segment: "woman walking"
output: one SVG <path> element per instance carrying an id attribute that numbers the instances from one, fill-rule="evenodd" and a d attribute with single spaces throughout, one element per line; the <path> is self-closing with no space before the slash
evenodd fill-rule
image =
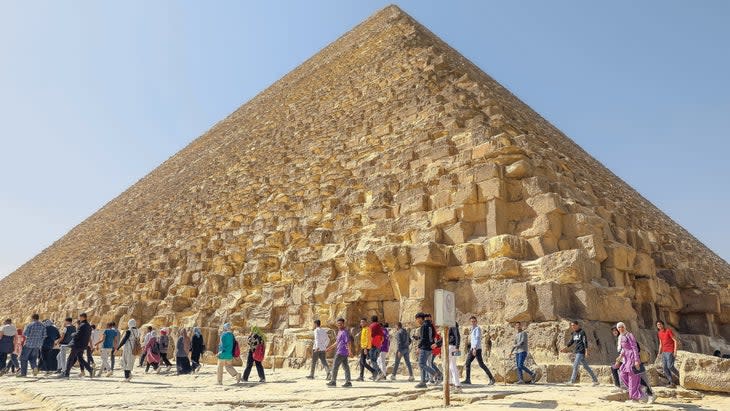
<path id="1" fill-rule="evenodd" d="M 190 339 L 185 328 L 181 328 L 179 332 L 179 336 L 177 340 L 176 347 L 176 361 L 177 371 L 179 375 L 192 373 L 189 357 L 188 357 L 190 350 Z"/>
<path id="2" fill-rule="evenodd" d="M 125 332 L 116 350 L 123 349 L 122 356 L 120 364 L 124 371 L 125 381 L 128 382 L 132 379 L 131 373 L 135 364 L 135 346 L 140 347 L 139 340 L 140 342 L 140 333 L 136 326 L 136 322 L 133 318 L 128 321 L 128 328 Z"/>
<path id="3" fill-rule="evenodd" d="M 159 373 L 160 353 L 160 349 L 156 333 L 154 330 L 149 332 L 149 337 L 146 344 L 144 348 L 145 352 L 145 356 L 146 364 L 145 373 L 148 373 L 150 366 L 157 372 Z"/>
<path id="4" fill-rule="evenodd" d="M 193 372 L 197 372 L 201 367 L 200 358 L 206 347 L 205 346 L 200 327 L 195 327 L 193 335 L 191 342 L 191 352 L 192 368 Z"/>
<path id="5" fill-rule="evenodd" d="M 237 373 L 235 369 L 232 365 L 236 343 L 235 338 L 232 332 L 230 323 L 225 323 L 223 326 L 223 332 L 220 337 L 220 343 L 218 349 L 217 380 L 217 385 L 222 385 L 223 371 L 224 367 L 228 372 L 228 373 L 236 379 L 236 383 L 240 382 L 241 375 Z"/>
<path id="6" fill-rule="evenodd" d="M 160 331 L 160 336 L 158 341 L 159 345 L 160 354 L 161 360 L 161 365 L 164 363 L 166 367 L 166 371 L 169 371 L 172 365 L 167 357 L 169 348 L 169 342 L 168 329 L 163 327 Z"/>
<path id="7" fill-rule="evenodd" d="M 265 382 L 265 376 L 263 367 L 261 362 L 263 359 L 263 353 L 265 345 L 265 339 L 261 330 L 256 326 L 254 326 L 251 333 L 248 338 L 248 344 L 249 346 L 247 364 L 243 376 L 243 381 L 247 382 L 253 365 L 255 364 L 260 381 L 261 382 Z"/>
<path id="8" fill-rule="evenodd" d="M 641 378 L 639 374 L 641 364 L 639 352 L 636 340 L 632 333 L 628 332 L 624 323 L 620 322 L 615 325 L 620 334 L 619 339 L 621 350 L 617 363 L 620 361 L 620 372 L 621 380 L 628 389 L 630 401 L 634 402 L 642 399 L 643 394 L 640 388 L 640 384 Z"/>

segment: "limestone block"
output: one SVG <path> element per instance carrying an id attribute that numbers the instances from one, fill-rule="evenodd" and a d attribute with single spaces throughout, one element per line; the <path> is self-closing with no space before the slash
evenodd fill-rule
<path id="1" fill-rule="evenodd" d="M 484 261 L 479 261 L 469 264 L 473 272 L 474 279 L 506 278 L 512 278 L 520 276 L 520 263 L 513 259 L 506 257 L 498 257 Z"/>
<path id="2" fill-rule="evenodd" d="M 461 244 L 466 242 L 468 238 L 473 234 L 474 228 L 473 224 L 465 222 L 459 222 L 443 229 L 443 235 L 442 240 L 447 244 Z"/>
<path id="3" fill-rule="evenodd" d="M 484 244 L 484 248 L 487 258 L 503 257 L 507 257 L 521 260 L 527 258 L 529 254 L 529 244 L 522 237 L 507 234 L 503 234 L 487 239 Z"/>
<path id="4" fill-rule="evenodd" d="M 603 238 L 600 234 L 593 234 L 579 237 L 575 238 L 579 246 L 587 251 L 588 251 L 590 257 L 594 259 L 600 263 L 604 261 L 607 257 L 607 253 L 604 245 Z"/>
<path id="5" fill-rule="evenodd" d="M 503 199 L 496 198 L 487 201 L 486 230 L 486 235 L 490 237 L 502 234 L 506 234 L 508 232 L 507 209 L 507 204 Z"/>
<path id="6" fill-rule="evenodd" d="M 535 176 L 533 177 L 525 178 L 520 181 L 523 187 L 523 197 L 527 198 L 536 196 L 537 195 L 548 192 L 550 188 L 549 180 L 547 178 L 540 176 Z"/>
<path id="7" fill-rule="evenodd" d="M 442 208 L 434 211 L 432 215 L 431 221 L 431 225 L 435 227 L 452 224 L 456 223 L 457 219 L 456 216 L 456 212 L 454 208 Z"/>
<path id="8" fill-rule="evenodd" d="M 529 238 L 539 236 L 549 238 L 557 244 L 557 242 L 560 238 L 562 234 L 562 219 L 560 214 L 556 212 L 552 213 L 539 215 L 534 219 L 530 228 L 522 232 L 521 236 Z"/>
<path id="9" fill-rule="evenodd" d="M 705 293 L 695 289 L 682 289 L 681 294 L 683 306 L 680 312 L 682 314 L 709 313 L 716 314 L 720 314 L 720 303 L 719 296 L 716 294 Z"/>
<path id="10" fill-rule="evenodd" d="M 505 176 L 511 178 L 515 178 L 520 179 L 528 176 L 532 174 L 532 165 L 526 160 L 519 160 L 506 167 L 505 172 Z"/>
<path id="11" fill-rule="evenodd" d="M 532 237 L 527 240 L 530 247 L 531 253 L 533 255 L 540 257 L 559 251 L 559 247 L 558 242 L 555 238 L 551 237 Z"/>
<path id="12" fill-rule="evenodd" d="M 444 268 L 443 278 L 448 281 L 460 281 L 472 276 L 473 272 L 466 266 L 458 265 L 460 266 L 452 266 Z"/>
<path id="13" fill-rule="evenodd" d="M 702 313 L 697 313 L 695 314 L 681 314 L 680 317 L 679 325 L 681 329 L 690 334 L 696 334 L 713 335 L 713 328 L 712 324 L 714 320 L 712 314 Z"/>
<path id="14" fill-rule="evenodd" d="M 546 282 L 533 285 L 537 302 L 534 321 L 554 321 L 560 318 L 570 317 L 572 312 L 568 289 L 554 282 Z"/>
<path id="15" fill-rule="evenodd" d="M 415 266 L 421 265 L 435 267 L 445 267 L 447 264 L 447 259 L 446 248 L 439 244 L 432 242 L 424 244 L 416 245 L 410 247 L 411 265 Z"/>
<path id="16" fill-rule="evenodd" d="M 565 235 L 572 238 L 586 236 L 590 234 L 594 234 L 597 232 L 601 232 L 604 224 L 603 220 L 599 217 L 594 216 L 590 216 L 584 213 L 572 213 L 563 215 L 562 220 L 562 230 Z"/>
<path id="17" fill-rule="evenodd" d="M 473 204 L 465 204 L 457 209 L 457 216 L 460 221 L 469 222 L 485 222 L 487 215 L 487 203 L 475 203 Z"/>
<path id="18" fill-rule="evenodd" d="M 376 249 L 375 252 L 382 265 L 383 269 L 388 272 L 396 271 L 409 268 L 410 263 L 409 248 L 405 246 L 383 246 Z"/>
<path id="19" fill-rule="evenodd" d="M 679 371 L 679 382 L 682 387 L 686 389 L 692 389 L 704 391 L 730 393 L 730 359 L 724 359 L 708 355 L 679 350 L 677 354 L 676 366 Z"/>
<path id="20" fill-rule="evenodd" d="M 720 312 L 719 316 L 717 316 L 718 321 L 722 324 L 730 324 L 730 304 L 722 304 L 720 308 Z"/>
<path id="21" fill-rule="evenodd" d="M 478 192 L 477 187 L 475 183 L 461 184 L 453 195 L 453 200 L 454 204 L 458 205 L 467 204 L 473 204 L 477 203 L 478 199 Z"/>
<path id="22" fill-rule="evenodd" d="M 400 202 L 400 214 L 410 214 L 415 212 L 426 211 L 428 210 L 429 198 L 426 194 L 418 194 L 411 197 L 405 198 L 401 204 Z M 445 206 L 448 202 L 444 204 Z"/>
<path id="23" fill-rule="evenodd" d="M 531 197 L 526 200 L 528 205 L 534 210 L 536 214 L 541 215 L 549 214 L 555 212 L 561 214 L 565 214 L 565 209 L 563 205 L 563 202 L 559 195 L 554 193 L 542 193 Z"/>
<path id="24" fill-rule="evenodd" d="M 501 199 L 507 199 L 507 193 L 505 185 L 503 180 L 499 178 L 493 178 L 477 183 L 478 189 L 478 201 L 482 202 L 496 198 Z"/>
<path id="25" fill-rule="evenodd" d="M 625 271 L 629 271 L 633 269 L 636 255 L 634 248 L 624 244 L 613 242 L 606 243 L 607 258 L 604 262 L 605 266 L 616 268 Z"/>
<path id="26" fill-rule="evenodd" d="M 450 191 L 440 191 L 433 194 L 430 198 L 430 207 L 433 209 L 440 209 L 448 207 L 452 205 L 452 195 Z"/>
<path id="27" fill-rule="evenodd" d="M 585 250 L 581 249 L 573 250 L 559 251 L 540 258 L 535 261 L 539 270 L 532 269 L 528 270 L 529 274 L 538 279 L 548 281 L 554 281 L 560 284 L 571 284 L 589 282 L 593 279 L 600 277 L 600 267 L 596 261 L 591 258 Z M 535 267 L 531 263 L 530 267 Z"/>
<path id="28" fill-rule="evenodd" d="M 504 320 L 510 322 L 520 321 L 527 322 L 532 321 L 537 304 L 537 300 L 530 284 L 526 282 L 519 282 L 508 285 L 505 297 L 505 306 L 503 310 Z"/>
<path id="29" fill-rule="evenodd" d="M 657 299 L 657 286 L 656 281 L 650 278 L 640 278 L 636 277 L 634 281 L 634 287 L 636 291 L 635 297 L 635 301 L 640 303 L 644 303 L 655 302 Z"/>
<path id="30" fill-rule="evenodd" d="M 451 248 L 451 252 L 450 265 L 462 265 L 478 261 L 486 260 L 484 248 L 481 244 L 473 243 L 465 243 L 463 244 L 458 244 Z"/>
<path id="31" fill-rule="evenodd" d="M 652 257 L 645 253 L 639 251 L 636 255 L 632 272 L 636 273 L 637 275 L 641 275 L 654 277 L 656 274 L 656 269 L 654 261 Z"/>

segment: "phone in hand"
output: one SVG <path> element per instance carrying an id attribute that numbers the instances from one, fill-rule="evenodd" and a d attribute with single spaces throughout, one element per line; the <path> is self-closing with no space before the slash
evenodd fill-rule
<path id="1" fill-rule="evenodd" d="M 462 352 L 458 350 L 453 352 L 452 351 L 452 356 L 459 356 L 463 355 L 460 353 Z"/>

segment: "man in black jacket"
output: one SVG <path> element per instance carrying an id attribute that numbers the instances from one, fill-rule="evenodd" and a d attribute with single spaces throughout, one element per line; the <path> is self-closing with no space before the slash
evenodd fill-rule
<path id="1" fill-rule="evenodd" d="M 585 331 L 581 328 L 579 323 L 577 320 L 573 320 L 570 325 L 572 330 L 571 338 L 566 347 L 561 350 L 561 352 L 569 352 L 571 346 L 575 345 L 574 350 L 575 357 L 574 361 L 572 374 L 568 384 L 575 384 L 579 368 L 581 364 L 593 380 L 593 385 L 595 386 L 599 385 L 597 378 L 595 374 L 587 362 L 586 358 L 589 354 L 588 341 Z"/>
<path id="2" fill-rule="evenodd" d="M 421 370 L 421 382 L 415 386 L 418 388 L 426 388 L 427 386 L 426 382 L 429 380 L 429 375 L 437 375 L 436 371 L 430 366 L 431 353 L 434 342 L 434 336 L 433 327 L 430 321 L 426 321 L 426 314 L 419 312 L 416 316 L 416 321 L 419 326 L 419 330 L 417 334 L 414 338 L 418 340 L 418 356 L 419 366 Z"/>
<path id="3" fill-rule="evenodd" d="M 89 345 L 92 330 L 87 318 L 87 313 L 81 313 L 78 318 L 79 322 L 79 326 L 77 331 L 73 336 L 71 343 L 71 350 L 63 377 L 65 378 L 69 378 L 71 368 L 75 365 L 76 360 L 78 360 L 81 368 L 82 377 L 85 369 L 89 372 L 89 377 L 93 379 L 94 373 L 93 368 L 84 360 L 83 355 Z"/>

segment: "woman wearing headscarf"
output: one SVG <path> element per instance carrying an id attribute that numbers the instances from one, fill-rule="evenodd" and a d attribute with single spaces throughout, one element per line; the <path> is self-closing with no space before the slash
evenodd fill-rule
<path id="1" fill-rule="evenodd" d="M 179 375 L 188 374 L 192 371 L 188 354 L 190 350 L 190 339 L 185 328 L 180 328 L 179 334 L 176 345 L 176 361 L 177 371 Z"/>
<path id="2" fill-rule="evenodd" d="M 140 334 L 139 330 L 136 327 L 136 322 L 133 318 L 128 321 L 128 328 L 124 333 L 122 338 L 117 346 L 117 350 L 122 349 L 121 367 L 124 369 L 125 381 L 128 382 L 131 380 L 131 373 L 135 364 L 134 345 L 139 344 Z"/>
<path id="3" fill-rule="evenodd" d="M 60 338 L 60 334 L 58 330 L 54 325 L 53 321 L 47 318 L 43 323 L 46 329 L 46 335 L 41 349 L 42 359 L 41 370 L 46 372 L 46 376 L 57 370 L 57 358 L 58 350 L 54 349 L 55 341 Z"/>
<path id="4" fill-rule="evenodd" d="M 203 338 L 201 330 L 199 327 L 195 327 L 193 333 L 191 344 L 191 356 L 192 366 L 193 372 L 197 372 L 201 368 L 200 359 L 201 355 L 206 349 Z"/>
<path id="5" fill-rule="evenodd" d="M 160 350 L 158 341 L 156 331 L 153 330 L 148 333 L 149 337 L 146 344 L 144 348 L 146 354 L 145 357 L 146 364 L 145 373 L 149 371 L 150 366 L 159 373 L 160 354 Z"/>
<path id="6" fill-rule="evenodd" d="M 641 378 L 638 371 L 641 367 L 640 355 L 635 337 L 627 329 L 623 322 L 620 322 L 615 325 L 619 333 L 619 344 L 622 349 L 616 363 L 621 362 L 619 370 L 622 382 L 628 388 L 630 401 L 634 402 L 642 399 L 643 394 L 640 388 L 640 384 Z"/>
<path id="7" fill-rule="evenodd" d="M 228 372 L 228 373 L 236 379 L 236 383 L 240 382 L 241 375 L 237 373 L 232 364 L 235 342 L 235 338 L 232 332 L 230 323 L 224 323 L 222 332 L 223 331 L 220 337 L 220 343 L 218 349 L 217 380 L 217 385 L 222 385 L 223 371 L 224 367 Z"/>
<path id="8" fill-rule="evenodd" d="M 261 346 L 259 350 L 264 347 L 265 339 L 261 330 L 256 326 L 254 326 L 248 338 L 248 347 L 249 345 L 247 364 L 243 376 L 243 381 L 247 382 L 253 365 L 255 364 L 260 381 L 261 382 L 265 382 L 265 376 L 263 367 L 261 361 L 254 358 L 254 353 L 259 346 Z"/>

